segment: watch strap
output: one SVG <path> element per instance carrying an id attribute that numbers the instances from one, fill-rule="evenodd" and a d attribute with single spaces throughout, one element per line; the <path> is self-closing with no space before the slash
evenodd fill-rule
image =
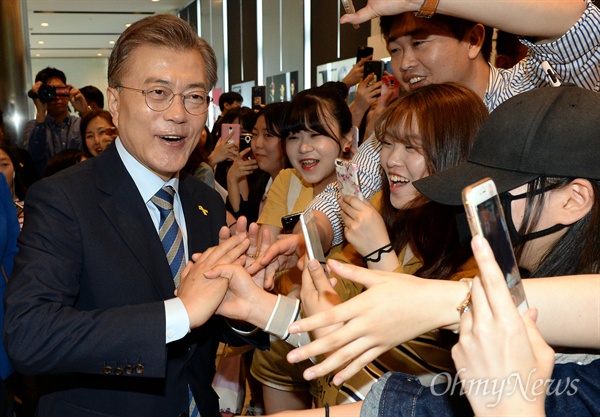
<path id="1" fill-rule="evenodd" d="M 415 12 L 415 16 L 421 18 L 430 18 L 433 16 L 437 9 L 439 2 L 439 0 L 424 0 L 424 1 L 419 11 Z"/>

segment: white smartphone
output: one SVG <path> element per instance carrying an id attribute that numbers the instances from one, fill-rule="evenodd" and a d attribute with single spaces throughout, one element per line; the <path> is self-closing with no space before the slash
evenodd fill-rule
<path id="1" fill-rule="evenodd" d="M 336 173 L 339 185 L 340 196 L 350 195 L 358 198 L 362 201 L 365 201 L 364 196 L 361 190 L 358 173 L 358 165 L 349 161 L 340 158 L 336 158 L 335 163 Z"/>
<path id="2" fill-rule="evenodd" d="M 511 243 L 502 207 L 495 184 L 489 177 L 463 188 L 462 198 L 472 236 L 481 235 L 489 242 L 495 257 L 503 273 L 514 302 L 518 310 L 522 313 L 527 310 L 528 306 L 518 267 Z"/>
<path id="3" fill-rule="evenodd" d="M 308 209 L 300 215 L 300 221 L 305 241 L 307 255 L 309 260 L 317 259 L 324 268 L 326 263 L 316 223 L 312 210 Z"/>
<path id="4" fill-rule="evenodd" d="M 343 6 L 346 13 L 347 14 L 351 14 L 355 13 L 355 9 L 352 0 L 341 0 Z M 352 26 L 356 29 L 360 28 L 358 27 L 360 26 L 355 24 Z"/>

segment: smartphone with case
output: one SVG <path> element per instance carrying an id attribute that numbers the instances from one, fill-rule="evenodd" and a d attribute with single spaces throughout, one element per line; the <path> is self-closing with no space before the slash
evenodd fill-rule
<path id="1" fill-rule="evenodd" d="M 374 72 L 375 76 L 372 82 L 376 82 L 381 80 L 383 76 L 383 64 L 381 61 L 373 60 L 365 61 L 364 68 L 363 78 L 366 78 L 370 74 Z"/>
<path id="2" fill-rule="evenodd" d="M 362 59 L 366 57 L 372 56 L 374 51 L 372 47 L 366 46 L 360 46 L 357 48 L 357 52 L 356 61 L 357 63 Z"/>
<path id="3" fill-rule="evenodd" d="M 310 209 L 300 214 L 300 220 L 306 247 L 306 253 L 309 260 L 317 259 L 324 268 L 326 263 L 317 227 L 313 212 Z"/>
<path id="4" fill-rule="evenodd" d="M 342 4 L 343 7 L 346 13 L 347 14 L 351 14 L 355 13 L 355 9 L 352 0 L 341 0 Z M 361 26 L 354 24 L 353 23 L 353 27 L 356 29 L 357 29 Z"/>
<path id="5" fill-rule="evenodd" d="M 358 198 L 362 201 L 364 201 L 364 197 L 360 185 L 358 173 L 358 165 L 347 160 L 336 158 L 335 163 L 336 173 L 339 185 L 340 196 L 350 195 Z"/>
<path id="6" fill-rule="evenodd" d="M 294 213 L 283 216 L 281 219 L 283 230 L 282 232 L 285 234 L 292 234 L 296 225 L 298 222 L 300 218 L 301 212 L 297 212 L 299 213 Z"/>
<path id="7" fill-rule="evenodd" d="M 240 153 L 246 149 L 251 148 L 252 134 L 247 133 L 243 133 L 240 135 L 239 146 L 239 151 Z M 252 150 L 245 155 L 245 160 L 255 159 Z"/>
<path id="8" fill-rule="evenodd" d="M 221 137 L 225 139 L 227 144 L 235 144 L 236 147 L 239 147 L 241 128 L 240 124 L 229 124 L 225 123 L 221 125 Z"/>
<path id="9" fill-rule="evenodd" d="M 252 86 L 252 110 L 260 110 L 266 103 L 266 86 L 263 85 L 259 86 Z"/>
<path id="10" fill-rule="evenodd" d="M 472 236 L 481 235 L 488 241 L 498 264 L 503 273 L 513 300 L 518 310 L 522 313 L 527 310 L 528 306 L 518 267 L 511 243 L 501 203 L 494 182 L 488 177 L 464 188 L 462 198 Z"/>

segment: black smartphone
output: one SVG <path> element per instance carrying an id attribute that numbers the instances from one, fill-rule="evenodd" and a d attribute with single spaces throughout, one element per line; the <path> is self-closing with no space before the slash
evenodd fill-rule
<path id="1" fill-rule="evenodd" d="M 518 309 L 522 313 L 527 310 L 528 306 L 519 270 L 510 240 L 504 214 L 495 184 L 490 178 L 486 178 L 464 188 L 462 196 L 464 205 L 472 235 L 481 235 L 488 241 L 498 264 L 503 273 L 514 302 Z"/>
<path id="2" fill-rule="evenodd" d="M 266 86 L 262 85 L 260 86 L 253 86 L 252 89 L 252 109 L 255 110 L 260 110 L 266 103 Z"/>
<path id="3" fill-rule="evenodd" d="M 369 56 L 372 56 L 374 51 L 372 47 L 366 46 L 360 46 L 357 48 L 357 52 L 356 61 L 357 63 L 362 59 Z"/>
<path id="4" fill-rule="evenodd" d="M 252 134 L 247 133 L 243 133 L 240 135 L 239 144 L 239 153 L 240 153 L 246 149 L 251 148 Z M 250 152 L 245 155 L 245 159 L 247 160 L 254 159 L 254 156 L 251 150 Z"/>
<path id="5" fill-rule="evenodd" d="M 299 213 L 294 213 L 283 216 L 281 219 L 284 234 L 292 234 L 294 229 L 300 218 L 301 212 L 297 212 Z"/>
<path id="6" fill-rule="evenodd" d="M 383 65 L 382 61 L 381 61 L 369 60 L 371 61 L 366 61 L 364 65 L 364 73 L 363 78 L 366 78 L 369 74 L 374 73 L 375 77 L 373 82 L 376 82 L 381 80 L 383 75 Z"/>

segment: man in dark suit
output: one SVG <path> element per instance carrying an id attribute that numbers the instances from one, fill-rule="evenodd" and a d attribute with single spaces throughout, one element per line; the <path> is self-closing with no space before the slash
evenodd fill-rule
<path id="1" fill-rule="evenodd" d="M 20 250 L 6 295 L 5 337 L 7 350 L 18 372 L 46 375 L 37 413 L 42 416 L 171 416 L 198 415 L 189 404 L 195 401 L 202 417 L 220 416 L 217 396 L 211 388 L 218 342 L 241 343 L 246 341 L 219 316 L 212 316 L 227 290 L 227 280 L 207 280 L 202 273 L 216 264 L 234 262 L 250 245 L 244 233 L 224 240 L 225 211 L 221 198 L 205 184 L 179 173 L 197 143 L 206 120 L 209 101 L 208 94 L 216 81 L 216 60 L 212 48 L 184 21 L 172 15 L 159 15 L 140 20 L 125 31 L 115 45 L 109 61 L 108 105 L 121 135 L 102 155 L 35 184 L 28 193 L 27 220 L 19 241 Z M 171 193 L 172 205 L 165 220 L 154 198 L 166 189 Z M 197 252 L 206 253 L 185 271 L 178 287 L 184 262 Z M 174 224 L 174 249 L 179 258 L 163 247 Z M 224 241 L 210 252 L 205 250 L 219 243 L 219 237 Z"/>

